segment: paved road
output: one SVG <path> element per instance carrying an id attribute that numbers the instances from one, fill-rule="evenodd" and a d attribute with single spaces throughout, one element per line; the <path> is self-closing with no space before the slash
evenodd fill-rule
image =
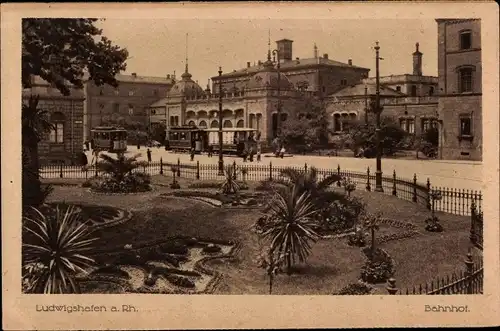
<path id="1" fill-rule="evenodd" d="M 382 159 L 382 168 L 384 175 L 389 176 L 396 170 L 397 176 L 408 179 L 413 178 L 413 174 L 417 174 L 418 181 L 423 183 L 429 178 L 433 187 L 444 187 L 461 189 L 482 190 L 482 172 L 483 166 L 481 162 L 448 161 L 436 160 L 412 160 Z M 375 171 L 376 163 L 375 159 L 361 159 L 345 157 L 311 156 L 295 155 L 290 157 L 278 158 L 268 155 L 263 155 L 261 162 L 267 164 L 272 161 L 273 165 L 285 165 L 302 166 L 306 163 L 310 166 L 315 166 L 319 168 L 337 168 L 338 164 L 342 169 L 365 172 L 369 166 L 372 173 Z M 161 157 L 164 162 L 176 162 L 179 158 L 181 163 L 191 163 L 189 154 L 172 153 L 161 148 L 151 148 L 153 161 L 159 161 Z M 210 158 L 206 155 L 196 155 L 194 160 L 204 164 L 217 164 L 218 160 L 218 155 Z M 137 153 L 141 153 L 140 159 L 147 160 L 146 152 L 146 148 L 142 146 L 139 151 L 136 146 L 129 146 L 127 155 L 131 156 Z M 224 156 L 225 161 L 238 164 L 243 163 L 242 159 L 232 156 Z M 92 158 L 90 153 L 88 155 L 89 163 Z"/>

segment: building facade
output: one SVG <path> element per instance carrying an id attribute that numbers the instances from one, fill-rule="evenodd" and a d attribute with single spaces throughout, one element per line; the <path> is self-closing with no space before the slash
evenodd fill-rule
<path id="1" fill-rule="evenodd" d="M 381 76 L 379 80 L 380 103 L 384 107 L 382 115 L 394 118 L 404 130 L 410 134 L 421 135 L 429 128 L 437 125 L 438 109 L 438 77 L 422 75 L 422 61 L 423 53 L 418 49 L 420 44 L 416 43 L 416 51 L 412 54 L 413 74 Z M 326 104 L 327 113 L 331 116 L 331 125 L 332 131 L 341 134 L 346 128 L 350 121 L 368 119 L 367 111 L 375 100 L 376 94 L 376 77 L 366 78 L 327 97 Z"/>
<path id="2" fill-rule="evenodd" d="M 92 128 L 100 125 L 115 124 L 124 126 L 131 125 L 136 125 L 147 130 L 149 119 L 149 106 L 153 103 L 165 97 L 170 89 L 176 82 L 175 74 L 164 77 L 147 77 L 138 75 L 134 73 L 130 75 L 115 75 L 119 85 L 115 88 L 109 85 L 97 86 L 90 81 L 85 84 L 85 120 L 84 131 L 85 139 L 90 139 L 90 132 Z"/>
<path id="3" fill-rule="evenodd" d="M 31 96 L 39 96 L 39 109 L 46 111 L 49 122 L 53 125 L 53 129 L 39 142 L 38 149 L 40 165 L 55 164 L 78 164 L 78 158 L 83 150 L 84 99 L 85 101 L 84 92 L 82 89 L 69 88 L 71 92 L 69 96 L 64 96 L 55 88 L 45 81 L 38 77 L 34 77 L 32 87 L 28 89 L 24 89 L 22 93 L 23 102 L 27 102 Z"/>
<path id="4" fill-rule="evenodd" d="M 293 57 L 292 41 L 287 39 L 276 41 L 279 57 L 272 59 L 271 50 L 268 50 L 267 60 L 252 66 L 249 61 L 245 68 L 211 78 L 212 85 L 202 89 L 192 78 L 187 65 L 180 81 L 176 82 L 166 97 L 150 106 L 151 118 L 152 123 L 164 123 L 168 126 L 193 124 L 202 127 L 218 127 L 219 95 L 222 94 L 223 116 L 223 127 L 246 127 L 255 128 L 260 132 L 262 140 L 269 141 L 277 135 L 279 123 L 286 121 L 289 116 L 298 116 L 307 104 L 318 104 L 330 94 L 368 77 L 369 69 L 354 66 L 350 60 L 346 63 L 330 60 L 326 54 L 319 58 L 316 45 L 312 58 L 301 59 Z M 278 107 L 282 118 L 278 120 Z"/>
<path id="5" fill-rule="evenodd" d="M 437 19 L 438 31 L 438 62 L 439 84 L 439 103 L 438 108 L 440 128 L 440 137 L 439 153 L 441 158 L 448 159 L 482 160 L 482 76 L 481 53 L 481 23 L 479 19 Z"/>

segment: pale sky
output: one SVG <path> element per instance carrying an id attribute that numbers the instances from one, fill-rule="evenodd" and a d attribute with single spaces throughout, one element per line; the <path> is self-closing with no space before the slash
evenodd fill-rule
<path id="1" fill-rule="evenodd" d="M 186 52 L 186 33 L 188 33 L 188 47 L 189 71 L 204 89 L 209 78 L 218 74 L 218 67 L 222 66 L 223 73 L 246 67 L 246 63 L 266 59 L 267 55 L 268 32 L 270 28 L 272 49 L 276 48 L 275 41 L 284 38 L 293 40 L 293 57 L 306 58 L 313 57 L 313 44 L 317 43 L 319 55 L 328 54 L 330 59 L 347 63 L 348 59 L 352 59 L 353 64 L 371 69 L 370 76 L 375 76 L 375 52 L 372 47 L 379 41 L 381 58 L 380 71 L 382 75 L 412 73 L 412 54 L 415 49 L 415 43 L 419 42 L 420 50 L 423 54 L 423 75 L 437 75 L 437 23 L 432 19 L 421 20 L 399 19 L 354 19 L 350 20 L 322 19 L 317 20 L 305 19 L 230 19 L 224 20 L 202 19 L 109 19 L 99 24 L 104 34 L 115 43 L 129 50 L 130 58 L 127 62 L 127 75 L 133 72 L 146 76 L 164 76 L 175 71 L 178 77 L 184 72 Z"/>

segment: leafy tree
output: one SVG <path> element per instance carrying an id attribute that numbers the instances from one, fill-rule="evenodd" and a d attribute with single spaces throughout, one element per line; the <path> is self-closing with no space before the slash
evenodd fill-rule
<path id="1" fill-rule="evenodd" d="M 375 155 L 376 149 L 376 124 L 373 119 L 367 124 L 363 121 L 359 121 L 359 120 L 351 122 L 347 133 L 351 148 L 355 153 L 362 147 L 368 154 Z M 407 134 L 395 121 L 392 117 L 381 117 L 381 142 L 383 154 L 388 155 L 392 155 L 402 147 L 401 143 Z"/>
<path id="2" fill-rule="evenodd" d="M 22 82 L 23 88 L 32 88 L 32 76 L 38 76 L 56 88 L 64 95 L 70 95 L 70 84 L 78 88 L 82 88 L 86 79 L 92 80 L 97 85 L 108 84 L 115 87 L 119 85 L 114 76 L 126 68 L 125 62 L 128 56 L 127 50 L 112 44 L 110 40 L 101 35 L 103 31 L 94 26 L 98 19 L 34 18 L 27 18 L 22 20 Z M 46 125 L 47 119 L 44 112 L 38 108 L 38 98 L 34 97 L 29 99 L 27 103 L 23 103 L 22 147 L 23 151 L 23 173 L 32 173 L 32 176 L 25 176 L 23 182 L 23 195 L 28 193 L 35 197 L 41 195 L 39 179 L 38 144 L 42 137 L 50 128 Z M 37 204 L 41 199 L 32 198 L 22 200 L 28 204 Z"/>
<path id="3" fill-rule="evenodd" d="M 313 230 L 314 218 L 317 211 L 316 207 L 312 202 L 309 192 L 301 192 L 299 186 L 294 186 L 290 188 L 276 192 L 276 196 L 270 206 L 270 223 L 266 230 L 261 236 L 271 241 L 269 255 L 277 254 L 278 257 L 284 257 L 287 265 L 287 273 L 291 274 L 291 267 L 297 257 L 300 262 L 304 262 L 311 251 L 311 244 L 317 241 L 319 237 L 317 233 Z"/>
<path id="4" fill-rule="evenodd" d="M 166 125 L 162 123 L 158 123 L 160 124 L 154 126 L 152 129 L 152 133 L 151 135 L 153 140 L 155 140 L 161 143 L 163 143 L 165 139 L 166 131 Z"/>

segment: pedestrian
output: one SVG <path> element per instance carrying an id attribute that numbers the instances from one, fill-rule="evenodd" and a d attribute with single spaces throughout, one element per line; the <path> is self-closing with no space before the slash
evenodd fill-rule
<path id="1" fill-rule="evenodd" d="M 195 151 L 195 149 L 193 148 L 191 148 L 190 153 L 190 157 L 191 161 L 194 161 Z"/>
<path id="2" fill-rule="evenodd" d="M 209 145 L 211 146 L 208 146 L 208 157 L 212 157 L 213 151 L 213 146 Z"/>
<path id="3" fill-rule="evenodd" d="M 147 152 L 147 154 L 148 162 L 152 162 L 152 155 L 151 155 L 152 153 L 150 149 L 148 147 Z"/>
<path id="4" fill-rule="evenodd" d="M 90 149 L 92 149 L 92 151 L 95 147 L 95 142 L 93 138 L 90 140 Z"/>
<path id="5" fill-rule="evenodd" d="M 140 150 L 140 142 L 137 142 L 137 149 Z"/>
<path id="6" fill-rule="evenodd" d="M 285 150 L 284 146 L 282 146 L 280 152 L 280 157 L 283 158 L 284 158 Z"/>
<path id="7" fill-rule="evenodd" d="M 248 157 L 247 152 L 245 149 L 242 153 L 243 162 L 247 162 L 247 155 Z"/>
<path id="8" fill-rule="evenodd" d="M 257 162 L 260 162 L 261 160 L 261 152 L 260 147 L 258 147 L 257 152 Z"/>
<path id="9" fill-rule="evenodd" d="M 88 159 L 85 153 L 83 151 L 80 156 L 81 158 L 80 163 L 81 161 L 81 165 L 84 167 L 87 166 L 88 162 Z"/>
<path id="10" fill-rule="evenodd" d="M 252 162 L 253 162 L 253 158 L 254 152 L 252 148 L 249 153 L 249 161 Z"/>
<path id="11" fill-rule="evenodd" d="M 89 142 L 87 139 L 85 142 L 85 150 L 88 151 L 89 151 Z"/>

